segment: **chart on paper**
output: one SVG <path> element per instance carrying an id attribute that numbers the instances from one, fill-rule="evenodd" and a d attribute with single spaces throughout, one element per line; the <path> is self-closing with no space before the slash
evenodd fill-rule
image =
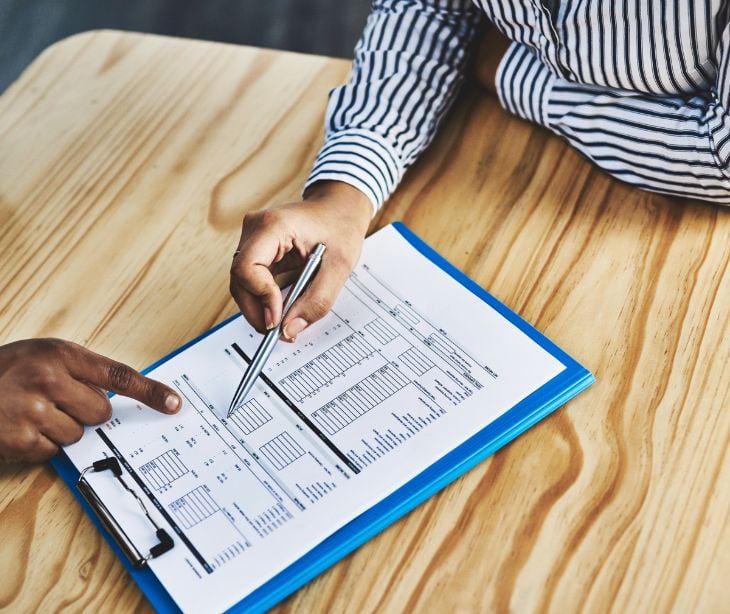
<path id="1" fill-rule="evenodd" d="M 420 471 L 559 371 L 563 366 L 501 318 L 444 275 L 433 275 L 434 267 L 414 251 L 404 250 L 402 239 L 388 232 L 381 236 L 378 249 L 369 248 L 343 288 L 331 312 L 300 335 L 297 344 L 279 343 L 251 394 L 226 417 L 230 399 L 261 337 L 240 318 L 232 321 L 156 368 L 150 375 L 172 384 L 183 399 L 183 410 L 174 417 L 157 415 L 125 398 L 115 401 L 115 418 L 95 431 L 105 455 L 116 455 L 178 539 L 173 553 L 151 563 L 159 577 L 172 584 L 171 592 L 188 605 L 200 603 L 185 578 L 216 586 L 235 576 L 242 590 L 261 582 Z M 476 333 L 462 321 L 464 312 L 481 322 Z M 402 251 L 397 268 L 387 257 L 387 251 Z M 457 302 L 462 316 L 454 317 Z"/>

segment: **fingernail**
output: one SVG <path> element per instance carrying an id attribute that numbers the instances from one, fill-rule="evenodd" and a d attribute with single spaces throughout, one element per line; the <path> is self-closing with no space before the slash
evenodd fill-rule
<path id="1" fill-rule="evenodd" d="M 180 405 L 180 399 L 175 395 L 169 394 L 166 399 L 165 404 L 166 410 L 170 412 L 175 412 L 179 409 Z"/>
<path id="2" fill-rule="evenodd" d="M 275 326 L 274 318 L 273 317 L 273 313 L 270 307 L 266 306 L 264 309 L 264 317 L 266 329 L 269 330 L 273 329 Z"/>
<path id="3" fill-rule="evenodd" d="M 297 317 L 292 320 L 288 323 L 284 329 L 284 335 L 286 339 L 292 340 L 308 326 L 308 322 L 301 317 Z"/>

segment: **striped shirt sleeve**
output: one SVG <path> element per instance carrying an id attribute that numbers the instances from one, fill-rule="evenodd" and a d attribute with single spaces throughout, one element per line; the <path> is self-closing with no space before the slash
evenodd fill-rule
<path id="1" fill-rule="evenodd" d="M 471 42 L 482 17 L 470 0 L 376 0 L 356 49 L 351 77 L 346 84 L 331 91 L 326 116 L 325 141 L 304 188 L 319 180 L 338 180 L 349 184 L 368 195 L 375 213 L 397 186 L 404 172 L 431 141 L 442 118 L 450 106 L 462 80 Z"/>
<path id="2" fill-rule="evenodd" d="M 577 83 L 563 79 L 550 71 L 528 47 L 513 43 L 501 63 L 497 77 L 498 91 L 503 107 L 521 117 L 542 124 L 561 136 L 592 161 L 615 177 L 637 187 L 657 192 L 730 204 L 730 26 L 722 33 L 716 53 L 717 76 L 713 88 L 699 96 L 657 96 Z"/>

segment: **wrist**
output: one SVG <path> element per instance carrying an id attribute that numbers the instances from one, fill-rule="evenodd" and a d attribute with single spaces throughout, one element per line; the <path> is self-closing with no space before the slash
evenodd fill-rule
<path id="1" fill-rule="evenodd" d="M 350 216 L 365 231 L 368 227 L 372 218 L 373 206 L 369 198 L 360 190 L 344 182 L 328 180 L 324 181 L 318 181 L 307 187 L 303 195 L 303 202 L 334 209 L 338 215 Z"/>

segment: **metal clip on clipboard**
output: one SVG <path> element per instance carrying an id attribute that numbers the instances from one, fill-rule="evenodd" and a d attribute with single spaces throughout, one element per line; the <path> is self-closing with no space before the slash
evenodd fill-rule
<path id="1" fill-rule="evenodd" d="M 143 568 L 150 559 L 160 556 L 174 547 L 174 542 L 166 530 L 158 525 L 148 511 L 140 497 L 128 486 L 122 477 L 122 470 L 119 462 L 114 456 L 97 461 L 82 471 L 76 484 L 79 491 L 94 511 L 97 516 L 135 568 Z M 145 515 L 156 530 L 156 535 L 159 543 L 151 548 L 147 555 L 142 554 L 119 524 L 85 477 L 86 472 L 100 472 L 110 469 L 122 487 L 136 499 Z"/>

